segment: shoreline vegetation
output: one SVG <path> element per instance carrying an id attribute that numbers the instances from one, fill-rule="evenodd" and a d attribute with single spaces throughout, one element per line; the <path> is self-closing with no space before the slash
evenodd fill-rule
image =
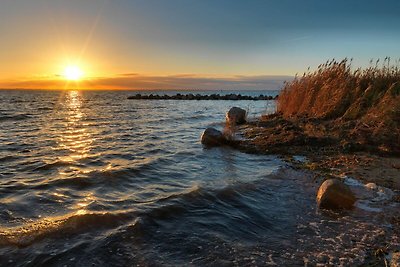
<path id="1" fill-rule="evenodd" d="M 327 177 L 335 177 L 352 176 L 365 182 L 371 182 L 396 190 L 400 190 L 400 71 L 398 60 L 395 65 L 390 65 L 390 58 L 386 58 L 380 65 L 379 61 L 371 62 L 370 68 L 351 70 L 351 61 L 345 59 L 340 62 L 333 60 L 319 66 L 317 70 L 313 72 L 304 73 L 302 77 L 296 77 L 292 82 L 286 83 L 281 93 L 277 99 L 277 113 L 263 116 L 238 128 L 246 139 L 233 143 L 237 147 L 248 152 L 281 155 L 296 165 L 319 173 Z M 292 158 L 296 155 L 302 155 L 308 158 L 308 162 L 298 162 Z"/>
<path id="2" fill-rule="evenodd" d="M 400 155 L 400 69 L 396 66 L 390 66 L 390 59 L 386 58 L 380 67 L 377 60 L 375 66 L 363 70 L 359 69 L 352 71 L 351 66 L 346 59 L 340 62 L 333 61 L 322 64 L 314 73 L 306 73 L 300 78 L 296 78 L 293 82 L 286 84 L 277 102 L 277 114 L 288 121 L 303 125 L 304 133 L 312 137 L 326 137 L 340 142 L 344 149 L 355 151 L 368 151 L 386 154 Z"/>
<path id="3" fill-rule="evenodd" d="M 387 188 L 394 193 L 387 205 L 394 202 L 400 202 L 400 77 L 399 61 L 394 65 L 390 65 L 390 58 L 386 58 L 381 64 L 377 60 L 370 68 L 351 70 L 351 62 L 345 59 L 340 62 L 333 60 L 319 66 L 316 71 L 306 73 L 286 84 L 277 99 L 277 111 L 273 114 L 261 116 L 260 118 L 242 123 L 236 123 L 235 115 L 231 116 L 231 109 L 227 114 L 227 125 L 222 133 L 225 137 L 224 141 L 217 141 L 249 153 L 278 155 L 300 170 L 309 171 L 313 174 L 315 182 L 321 185 L 317 195 L 317 204 L 322 208 L 321 199 L 327 199 L 326 206 L 338 205 L 347 208 L 353 205 L 355 198 L 352 192 L 346 189 L 345 181 L 349 178 L 361 181 L 369 191 L 375 188 Z M 388 239 L 379 244 L 373 244 L 370 256 L 365 259 L 365 263 L 374 266 L 385 264 L 392 258 L 392 264 L 400 259 L 397 244 L 390 241 Z M 399 235 L 400 223 L 400 214 L 385 214 L 393 227 L 390 235 Z M 203 134 L 201 141 L 206 145 L 222 137 L 208 129 L 211 140 L 205 138 L 207 129 Z M 233 139 L 235 131 L 245 138 L 239 140 Z"/>

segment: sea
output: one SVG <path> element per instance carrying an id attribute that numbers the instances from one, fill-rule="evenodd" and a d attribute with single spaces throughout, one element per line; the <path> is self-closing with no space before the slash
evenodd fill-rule
<path id="1" fill-rule="evenodd" d="M 295 169 L 280 156 L 248 154 L 226 147 L 204 148 L 200 142 L 200 135 L 206 127 L 224 128 L 225 114 L 233 105 L 246 109 L 250 120 L 276 111 L 276 101 L 164 100 L 128 100 L 128 96 L 135 95 L 138 91 L 14 90 L 0 90 L 0 266 L 275 266 L 313 266 L 317 263 L 350 266 L 362 265 L 376 247 L 390 239 L 393 228 L 382 212 L 361 210 L 338 214 L 318 210 L 314 199 L 319 185 L 313 174 Z M 194 91 L 181 93 L 219 94 L 238 93 L 245 95 L 277 95 L 278 91 Z M 143 91 L 142 94 L 177 94 L 173 91 Z"/>

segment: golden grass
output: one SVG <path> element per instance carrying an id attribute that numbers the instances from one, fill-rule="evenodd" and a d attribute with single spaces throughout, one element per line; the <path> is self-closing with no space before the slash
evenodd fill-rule
<path id="1" fill-rule="evenodd" d="M 321 64 L 316 71 L 304 73 L 302 77 L 296 77 L 293 81 L 286 84 L 278 99 L 278 104 L 277 111 L 287 118 L 292 117 L 301 117 L 329 119 L 333 119 L 342 117 L 345 119 L 359 119 L 366 115 L 374 115 L 379 117 L 399 115 L 399 108 L 398 103 L 400 92 L 400 75 L 399 60 L 394 64 L 390 64 L 390 58 L 387 58 L 380 64 L 378 60 L 367 69 L 360 69 L 352 70 L 350 62 L 346 59 L 339 62 L 334 60 Z"/>
<path id="2" fill-rule="evenodd" d="M 384 149 L 391 150 L 392 146 L 399 146 L 400 142 L 400 76 L 399 59 L 392 65 L 388 57 L 382 61 L 371 62 L 371 66 L 365 69 L 352 70 L 350 61 L 345 59 L 340 62 L 333 60 L 319 66 L 317 70 L 313 72 L 304 73 L 302 77 L 296 77 L 293 81 L 286 84 L 277 101 L 277 110 L 284 118 L 294 120 L 301 118 L 331 121 L 338 128 L 347 128 L 346 133 L 339 130 L 339 135 L 346 135 L 349 139 L 360 140 L 377 145 L 384 144 Z"/>

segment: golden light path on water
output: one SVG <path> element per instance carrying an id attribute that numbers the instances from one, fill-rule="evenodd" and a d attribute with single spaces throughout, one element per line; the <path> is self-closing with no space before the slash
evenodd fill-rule
<path id="1" fill-rule="evenodd" d="M 58 171 L 57 175 L 45 180 L 45 184 L 55 182 L 55 180 L 68 182 L 76 179 L 76 183 L 79 184 L 78 180 L 87 179 L 86 175 L 94 171 L 106 171 L 112 168 L 112 164 L 109 163 L 104 166 L 90 166 L 87 162 L 95 159 L 102 154 L 94 152 L 94 143 L 97 130 L 93 127 L 93 123 L 90 122 L 90 117 L 94 116 L 91 109 L 84 105 L 85 100 L 83 92 L 78 90 L 66 90 L 60 95 L 57 105 L 57 110 L 52 115 L 54 121 L 49 121 L 48 125 L 43 129 L 43 135 L 48 135 L 55 139 L 57 145 L 52 149 L 60 155 L 55 158 L 49 158 L 45 161 L 47 165 L 53 165 L 62 166 Z M 97 201 L 96 192 L 92 190 L 80 190 L 74 193 L 72 200 L 70 194 L 62 188 L 53 188 L 51 194 L 54 201 L 62 205 L 69 203 L 65 208 L 64 212 L 53 215 L 38 216 L 37 219 L 26 220 L 23 224 L 12 227 L 4 228 L 0 228 L 0 245 L 9 244 L 13 244 L 17 246 L 27 246 L 53 233 L 60 233 L 64 231 L 69 231 L 74 232 L 80 223 L 91 218 L 100 218 L 109 214 L 104 211 L 91 210 L 89 206 Z"/>
<path id="2" fill-rule="evenodd" d="M 93 142 L 90 132 L 88 131 L 87 124 L 81 121 L 84 115 L 81 110 L 82 101 L 81 97 L 81 93 L 78 91 L 68 91 L 65 101 L 67 108 L 66 120 L 65 125 L 65 131 L 62 136 L 59 137 L 59 147 L 61 148 L 70 150 L 71 154 L 61 159 L 63 161 L 69 162 L 74 161 L 88 157 L 88 153 L 91 149 L 91 146 Z"/>
<path id="3" fill-rule="evenodd" d="M 76 163 L 81 160 L 88 158 L 91 150 L 92 149 L 93 139 L 92 135 L 89 129 L 89 124 L 83 120 L 85 116 L 84 112 L 82 110 L 82 105 L 83 97 L 81 91 L 74 90 L 66 92 L 64 105 L 66 109 L 65 117 L 64 130 L 58 138 L 58 143 L 59 149 L 68 150 L 69 154 L 58 159 L 62 162 Z M 77 215 L 87 214 L 86 207 L 96 199 L 92 192 L 88 192 L 81 200 L 76 203 L 73 207 Z M 65 170 L 59 171 L 60 179 L 70 176 L 70 173 Z M 90 172 L 91 170 L 73 169 L 70 171 L 82 173 Z"/>
<path id="4" fill-rule="evenodd" d="M 66 91 L 59 99 L 59 104 L 62 123 L 60 129 L 52 133 L 57 136 L 57 147 L 52 149 L 59 151 L 64 151 L 63 155 L 58 157 L 55 161 L 48 162 L 60 162 L 70 166 L 59 170 L 57 179 L 62 180 L 75 179 L 78 173 L 83 174 L 93 170 L 89 169 L 79 168 L 79 162 L 89 157 L 92 149 L 93 139 L 89 124 L 84 121 L 86 115 L 82 109 L 83 101 L 83 97 L 82 92 L 75 90 L 71 91 Z M 47 216 L 37 220 L 31 221 L 20 226 L 8 228 L 0 232 L 0 246 L 2 242 L 14 244 L 18 246 L 26 246 L 47 235 L 65 228 L 74 227 L 75 221 L 78 217 L 88 215 L 91 213 L 101 215 L 103 212 L 90 212 L 87 207 L 97 200 L 93 191 L 82 191 L 75 198 L 74 204 L 70 208 L 72 211 L 60 216 Z M 69 197 L 64 193 L 55 189 L 52 195 L 60 203 L 64 203 Z"/>

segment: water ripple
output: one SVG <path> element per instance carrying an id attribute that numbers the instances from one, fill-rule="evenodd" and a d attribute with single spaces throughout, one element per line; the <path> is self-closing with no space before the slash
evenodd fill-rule
<path id="1" fill-rule="evenodd" d="M 321 214 L 316 211 L 314 198 L 317 184 L 306 174 L 292 170 L 276 157 L 244 154 L 228 148 L 203 149 L 199 141 L 200 131 L 209 126 L 222 128 L 226 112 L 230 106 L 240 106 L 249 110 L 249 117 L 275 111 L 274 102 L 228 101 L 132 101 L 125 99 L 133 92 L 95 91 L 0 91 L 0 266 L 7 266 L 110 266 L 152 266 L 167 265 L 224 266 L 228 265 L 249 266 L 269 264 L 303 266 L 306 258 L 312 266 L 318 263 L 327 264 L 326 259 L 338 264 L 341 257 L 346 257 L 345 265 L 360 265 L 371 244 L 377 244 L 387 236 L 396 237 L 382 213 L 368 215 L 369 223 L 356 213 L 344 215 Z M 389 206 L 390 213 L 399 208 Z M 266 92 L 253 92 L 257 95 Z"/>

